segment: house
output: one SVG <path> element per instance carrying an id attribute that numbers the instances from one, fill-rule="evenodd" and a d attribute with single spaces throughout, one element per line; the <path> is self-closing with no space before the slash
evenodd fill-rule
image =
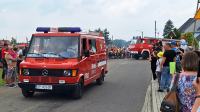
<path id="1" fill-rule="evenodd" d="M 194 18 L 189 18 L 179 29 L 180 32 L 183 33 L 194 32 L 194 28 L 195 20 Z M 200 40 L 200 20 L 196 20 L 195 37 L 199 40 Z"/>

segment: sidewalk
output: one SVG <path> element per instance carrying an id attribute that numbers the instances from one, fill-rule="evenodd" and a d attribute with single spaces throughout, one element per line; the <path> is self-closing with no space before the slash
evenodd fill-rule
<path id="1" fill-rule="evenodd" d="M 153 81 L 152 79 L 152 81 L 147 90 L 147 91 L 144 104 L 142 110 L 142 112 L 160 112 L 160 106 L 163 99 L 166 94 L 166 92 L 162 93 L 161 92 L 157 92 L 158 88 L 158 83 L 157 81 Z"/>

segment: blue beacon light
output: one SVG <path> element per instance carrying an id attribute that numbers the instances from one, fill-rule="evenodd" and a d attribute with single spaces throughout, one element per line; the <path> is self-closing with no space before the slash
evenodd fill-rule
<path id="1" fill-rule="evenodd" d="M 35 30 L 38 32 L 42 32 L 46 33 L 51 32 L 69 32 L 73 33 L 77 32 L 81 32 L 81 28 L 79 27 L 62 27 L 56 28 L 58 30 L 55 30 L 55 28 L 46 27 L 39 27 Z M 53 30 L 52 31 L 52 29 L 53 29 Z"/>
<path id="2" fill-rule="evenodd" d="M 50 27 L 39 27 L 35 30 L 38 32 L 42 32 L 46 33 L 50 32 Z"/>
<path id="3" fill-rule="evenodd" d="M 61 32 L 69 32 L 73 33 L 77 32 L 81 32 L 81 28 L 79 27 L 62 27 L 58 28 L 58 31 Z"/>

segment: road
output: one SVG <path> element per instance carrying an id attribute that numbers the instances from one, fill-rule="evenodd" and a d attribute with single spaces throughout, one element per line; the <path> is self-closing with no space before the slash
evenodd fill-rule
<path id="1" fill-rule="evenodd" d="M 83 98 L 79 100 L 74 100 L 68 95 L 57 94 L 45 93 L 38 93 L 32 98 L 27 99 L 22 96 L 19 88 L 0 87 L 0 112 L 140 112 L 144 102 L 145 94 L 151 78 L 151 74 L 150 69 L 149 62 L 141 60 L 140 61 L 124 59 L 125 60 L 109 60 L 109 72 L 106 78 L 105 82 L 102 86 L 98 86 L 94 84 L 89 85 L 86 89 Z"/>

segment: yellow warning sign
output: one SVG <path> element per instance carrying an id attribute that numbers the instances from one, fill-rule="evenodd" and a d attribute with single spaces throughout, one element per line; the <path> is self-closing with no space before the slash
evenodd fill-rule
<path id="1" fill-rule="evenodd" d="M 198 9 L 198 11 L 196 13 L 194 18 L 198 20 L 199 18 L 200 20 L 200 9 Z"/>

